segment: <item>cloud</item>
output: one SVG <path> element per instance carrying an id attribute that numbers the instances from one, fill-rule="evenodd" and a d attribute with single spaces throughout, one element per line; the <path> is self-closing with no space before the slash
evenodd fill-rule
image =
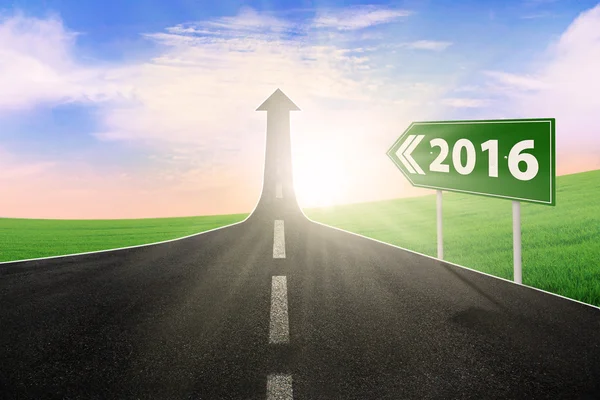
<path id="1" fill-rule="evenodd" d="M 330 100 L 372 102 L 381 99 L 383 90 L 394 91 L 394 84 L 382 78 L 368 53 L 377 49 L 366 47 L 343 47 L 330 42 L 321 42 L 321 38 L 295 24 L 272 15 L 244 8 L 238 15 L 173 26 L 161 32 L 144 33 L 144 37 L 162 46 L 161 53 L 148 61 L 119 66 L 89 67 L 78 62 L 75 53 L 76 34 L 65 29 L 60 19 L 54 17 L 46 20 L 18 16 L 5 20 L 0 27 L 0 50 L 5 56 L 0 67 L 4 80 L 3 91 L 9 95 L 0 98 L 0 109 L 29 108 L 41 103 L 80 102 L 94 102 L 101 106 L 99 114 L 99 129 L 92 134 L 100 140 L 134 142 L 155 147 L 193 145 L 203 148 L 225 148 L 247 129 L 260 126 L 260 118 L 253 113 L 253 103 L 279 85 L 303 99 L 318 98 Z M 327 14 L 343 25 L 355 27 L 379 23 L 406 15 L 408 11 L 368 6 L 338 10 Z M 448 43 L 424 40 L 404 45 L 411 48 L 436 49 L 447 47 Z M 415 86 L 411 91 L 420 97 L 419 88 Z M 231 119 L 231 112 L 238 112 L 238 118 Z M 254 125 L 234 122 L 244 120 Z"/>
<path id="2" fill-rule="evenodd" d="M 313 22 L 313 26 L 319 28 L 335 28 L 339 30 L 352 30 L 361 29 L 376 25 L 389 23 L 412 14 L 409 10 L 397 9 L 373 6 L 368 6 L 359 6 L 351 7 L 341 10 L 320 11 Z"/>
<path id="3" fill-rule="evenodd" d="M 264 34 L 270 32 L 277 33 L 292 32 L 302 29 L 299 25 L 278 17 L 269 13 L 260 13 L 249 7 L 243 7 L 237 15 L 221 17 L 212 20 L 181 24 L 166 29 L 170 34 L 181 35 L 213 35 L 217 36 L 230 35 L 235 32 L 240 33 L 257 33 Z"/>
<path id="4" fill-rule="evenodd" d="M 527 14 L 520 17 L 522 19 L 538 19 L 545 18 L 554 17 L 557 15 L 552 13 L 546 12 L 540 12 L 542 13 Z"/>
<path id="5" fill-rule="evenodd" d="M 232 29 L 263 30 L 283 31 L 290 28 L 294 25 L 289 22 L 271 15 L 257 12 L 251 8 L 243 8 L 237 16 L 229 17 L 222 17 L 215 20 L 206 22 L 205 25 L 208 27 L 213 27 L 223 29 Z"/>
<path id="6" fill-rule="evenodd" d="M 122 69 L 123 80 L 135 87 L 136 103 L 107 109 L 102 119 L 105 129 L 96 135 L 103 140 L 152 140 L 162 145 L 166 143 L 195 144 L 217 149 L 226 146 L 250 129 L 259 129 L 259 116 L 253 111 L 262 96 L 268 95 L 278 86 L 301 97 L 319 96 L 335 99 L 369 101 L 375 91 L 366 89 L 361 84 L 370 79 L 371 73 L 363 67 L 369 64 L 369 57 L 348 55 L 346 50 L 327 45 L 306 46 L 287 40 L 269 40 L 261 38 L 216 38 L 196 37 L 190 42 L 176 35 L 165 40 L 159 36 L 152 39 L 171 45 L 170 49 L 150 62 Z"/>
<path id="7" fill-rule="evenodd" d="M 453 44 L 451 42 L 443 41 L 421 40 L 416 41 L 402 44 L 398 46 L 413 49 L 438 51 L 444 50 Z"/>
<path id="8" fill-rule="evenodd" d="M 453 89 L 453 92 L 459 93 L 470 92 L 480 92 L 482 91 L 482 87 L 478 85 L 462 85 L 464 86 L 460 86 Z"/>
<path id="9" fill-rule="evenodd" d="M 441 100 L 442 104 L 452 107 L 457 108 L 479 108 L 487 106 L 489 104 L 489 100 L 485 99 L 469 98 L 446 98 Z"/>
<path id="10" fill-rule="evenodd" d="M 347 48 L 313 37 L 309 31 L 299 34 L 289 35 L 291 29 L 301 32 L 299 27 L 276 18 L 246 9 L 237 16 L 167 28 L 165 32 L 146 33 L 145 37 L 167 47 L 160 55 L 145 63 L 121 69 L 123 80 L 135 87 L 135 104 L 109 108 L 103 118 L 104 129 L 95 133 L 100 140 L 123 141 L 153 141 L 163 146 L 167 143 L 217 149 L 244 143 L 248 130 L 260 129 L 263 117 L 254 112 L 254 105 L 278 86 L 305 105 L 315 101 L 363 102 L 370 107 L 381 99 L 383 90 L 392 91 L 398 86 L 380 76 L 369 55 L 375 48 L 355 47 Z M 415 86 L 410 91 L 418 96 L 424 96 L 420 88 Z M 342 12 L 339 20 L 347 20 L 346 12 Z M 376 8 L 368 8 L 370 14 Z"/>
<path id="11" fill-rule="evenodd" d="M 27 109 L 43 103 L 83 102 L 96 104 L 97 130 L 80 133 L 114 145 L 135 146 L 152 154 L 151 165 L 138 168 L 118 166 L 108 170 L 88 163 L 64 160 L 31 178 L 1 204 L 17 209 L 19 196 L 34 198 L 33 191 L 50 188 L 55 203 L 44 216 L 108 217 L 111 209 L 120 216 L 183 215 L 251 210 L 260 191 L 264 144 L 265 115 L 253 110 L 279 86 L 306 112 L 293 117 L 294 158 L 299 170 L 311 162 L 311 153 L 317 143 L 329 157 L 322 162 L 333 162 L 355 179 L 352 183 L 353 198 L 367 200 L 368 194 L 377 198 L 376 181 L 354 159 L 384 168 L 381 177 L 397 177 L 397 171 L 381 153 L 413 119 L 427 119 L 436 109 L 422 106 L 443 95 L 446 87 L 424 82 L 403 81 L 381 72 L 386 69 L 374 61 L 373 53 L 379 49 L 344 41 L 324 40 L 322 31 L 281 20 L 275 16 L 246 9 L 236 16 L 176 25 L 161 31 L 142 33 L 145 38 L 157 45 L 154 58 L 118 65 L 86 66 L 77 59 L 76 33 L 68 31 L 58 17 L 44 20 L 19 16 L 3 21 L 0 30 L 1 70 L 7 94 L 0 101 L 0 110 Z M 374 12 L 380 8 L 366 7 L 353 14 L 343 10 L 339 14 L 335 40 L 351 29 L 376 24 L 405 15 L 405 11 Z M 128 199 L 146 198 L 144 209 L 134 210 Z M 60 202 L 64 205 L 91 203 L 58 213 Z M 400 182 L 392 188 L 398 194 L 409 187 Z M 29 202 L 30 207 L 45 207 L 41 202 Z M 36 64 L 40 73 L 30 74 Z M 76 170 L 81 179 L 76 179 L 71 172 Z M 30 170 L 41 167 L 33 162 Z M 338 143 L 344 143 L 342 156 Z M 6 169 L 17 171 L 12 163 Z M 27 40 L 16 47 L 17 40 Z"/>
<path id="12" fill-rule="evenodd" d="M 506 88 L 523 91 L 535 91 L 547 88 L 548 84 L 542 78 L 528 75 L 522 75 L 504 72 L 502 71 L 483 71 L 484 74 L 494 79 L 496 83 Z"/>
<path id="13" fill-rule="evenodd" d="M 568 163 L 574 153 L 583 158 L 590 160 L 587 169 L 600 168 L 600 139 L 600 121 L 597 116 L 600 109 L 600 79 L 598 79 L 600 68 L 600 5 L 597 6 L 582 13 L 576 18 L 556 42 L 551 45 L 547 52 L 547 60 L 543 67 L 538 68 L 530 74 L 519 74 L 497 71 L 486 71 L 487 76 L 491 78 L 488 88 L 503 96 L 514 115 L 525 118 L 540 117 L 555 117 L 557 126 L 557 156 L 562 162 L 558 169 L 573 171 Z"/>
<path id="14" fill-rule="evenodd" d="M 0 20 L 0 86 L 2 90 L 0 97 L 0 112 L 11 110 L 28 109 L 37 105 L 46 103 L 87 102 L 101 102 L 111 100 L 126 99 L 131 97 L 131 87 L 120 82 L 115 82 L 101 69 L 82 66 L 77 63 L 73 55 L 73 47 L 78 34 L 65 29 L 60 19 L 54 16 L 47 19 L 29 18 L 19 14 L 10 17 L 5 17 Z"/>

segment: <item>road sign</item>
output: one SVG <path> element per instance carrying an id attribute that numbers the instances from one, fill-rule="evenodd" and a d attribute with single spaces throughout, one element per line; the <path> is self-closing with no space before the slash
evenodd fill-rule
<path id="1" fill-rule="evenodd" d="M 388 151 L 388 155 L 414 187 L 418 187 L 467 193 L 555 206 L 555 118 L 540 119 L 413 122 Z"/>

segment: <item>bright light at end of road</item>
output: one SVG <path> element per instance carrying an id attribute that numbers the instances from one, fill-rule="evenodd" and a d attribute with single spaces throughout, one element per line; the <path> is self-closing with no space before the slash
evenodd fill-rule
<path id="1" fill-rule="evenodd" d="M 294 181 L 295 191 L 299 204 L 303 207 L 322 207 L 342 203 L 344 202 L 346 179 L 345 172 L 342 168 L 342 162 L 330 154 L 325 154 L 325 149 L 316 149 L 309 152 L 294 156 Z"/>

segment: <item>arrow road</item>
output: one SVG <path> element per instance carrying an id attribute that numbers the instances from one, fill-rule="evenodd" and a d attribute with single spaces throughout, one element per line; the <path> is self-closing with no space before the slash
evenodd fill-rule
<path id="1" fill-rule="evenodd" d="M 267 126 L 267 147 L 281 152 L 279 159 L 268 156 L 262 197 L 252 215 L 242 223 L 173 242 L 107 252 L 0 265 L 0 399 L 408 399 L 600 399 L 600 310 L 598 309 L 311 222 L 299 210 L 290 181 L 283 181 L 280 194 L 277 180 L 289 178 L 289 120 Z M 268 108 L 268 119 L 286 114 Z M 271 135 L 288 136 L 276 141 Z M 279 106 L 283 95 L 275 94 Z M 277 179 L 276 165 L 283 173 Z"/>

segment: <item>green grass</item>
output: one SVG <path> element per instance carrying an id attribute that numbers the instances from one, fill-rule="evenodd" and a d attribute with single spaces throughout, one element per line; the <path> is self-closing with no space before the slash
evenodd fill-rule
<path id="1" fill-rule="evenodd" d="M 525 203 L 521 203 L 522 237 L 523 283 L 541 289 L 594 305 L 600 306 L 600 170 L 557 177 L 556 207 Z M 512 201 L 444 192 L 443 206 L 444 258 L 449 261 L 506 279 L 513 280 L 512 235 Z M 420 197 L 303 210 L 308 217 L 318 222 L 337 227 L 432 256 L 436 256 L 436 195 Z"/>
<path id="2" fill-rule="evenodd" d="M 165 218 L 108 220 L 67 220 L 0 218 L 0 262 L 78 253 L 124 247 L 157 242 L 182 237 L 238 222 L 246 218 L 248 214 L 233 214 L 229 215 Z"/>

